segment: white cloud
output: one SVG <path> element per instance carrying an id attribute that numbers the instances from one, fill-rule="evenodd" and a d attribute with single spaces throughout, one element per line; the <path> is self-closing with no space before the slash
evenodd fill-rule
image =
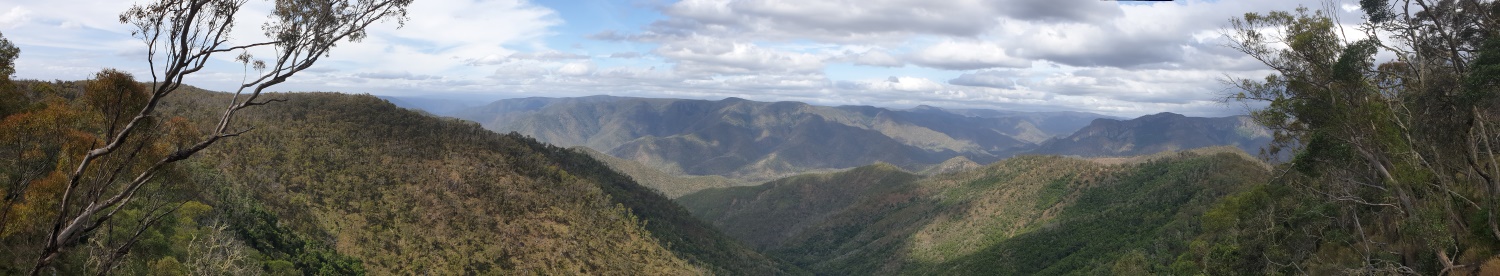
<path id="1" fill-rule="evenodd" d="M 1026 72 L 1015 70 L 983 70 L 972 73 L 965 73 L 954 79 L 948 81 L 948 83 L 953 85 L 1007 89 L 1020 89 L 1026 86 L 1029 81 L 1025 76 Z"/>
<path id="2" fill-rule="evenodd" d="M 821 41 L 888 41 L 905 39 L 914 35 L 937 35 L 967 37 L 978 35 L 997 25 L 1001 17 L 1054 22 L 1093 22 L 1117 16 L 1121 13 L 1113 3 L 1090 0 L 1044 1 L 1014 0 L 959 0 L 941 1 L 919 0 L 838 0 L 816 1 L 790 0 L 683 0 L 665 7 L 664 12 L 674 18 L 657 22 L 644 37 L 672 36 L 679 34 L 710 34 L 739 37 L 778 39 L 811 39 Z"/>
<path id="3" fill-rule="evenodd" d="M 593 66 L 591 63 L 583 62 L 566 63 L 556 71 L 560 74 L 574 76 L 579 76 L 586 75 L 593 71 Z"/>
<path id="4" fill-rule="evenodd" d="M 415 1 L 409 8 L 409 20 L 405 26 L 399 29 L 391 22 L 378 23 L 371 28 L 371 38 L 359 43 L 347 43 L 334 50 L 331 61 L 364 68 L 401 68 L 424 74 L 462 75 L 472 77 L 481 76 L 464 67 L 479 60 L 513 57 L 518 52 L 505 46 L 543 38 L 548 28 L 562 23 L 554 11 L 523 1 Z M 522 55 L 515 58 L 537 58 L 556 57 L 564 54 L 540 51 L 529 56 Z"/>
<path id="5" fill-rule="evenodd" d="M 883 80 L 866 80 L 854 82 L 854 88 L 861 90 L 888 91 L 928 92 L 941 90 L 945 88 L 943 85 L 929 79 L 917 77 L 897 77 L 893 76 Z"/>
<path id="6" fill-rule="evenodd" d="M 406 71 L 379 71 L 375 72 L 367 72 L 354 74 L 355 77 L 373 79 L 392 79 L 415 80 L 441 79 L 444 78 L 440 76 L 413 74 Z"/>
<path id="7" fill-rule="evenodd" d="M 817 55 L 764 48 L 751 43 L 726 42 L 707 38 L 695 38 L 668 43 L 655 50 L 655 54 L 676 61 L 676 71 L 689 76 L 734 75 L 782 73 L 806 73 L 823 70 L 823 58 Z"/>
<path id="8" fill-rule="evenodd" d="M 883 50 L 873 49 L 859 53 L 855 53 L 851 51 L 845 53 L 845 56 L 841 59 L 857 65 L 884 67 L 900 67 L 905 65 L 905 62 Z"/>
<path id="9" fill-rule="evenodd" d="M 915 64 L 933 68 L 955 70 L 969 70 L 1001 67 L 1018 68 L 1028 67 L 1032 64 L 1030 60 L 1014 57 L 1006 53 L 1006 49 L 994 44 L 978 42 L 967 42 L 945 41 L 926 48 L 912 56 L 909 60 Z"/>
<path id="10" fill-rule="evenodd" d="M 0 15 L 0 29 L 14 28 L 31 20 L 31 11 L 21 6 L 15 6 Z"/>
<path id="11" fill-rule="evenodd" d="M 1302 0 L 1222 1 L 1184 0 L 1143 4 L 1090 0 L 1031 1 L 1027 0 L 825 0 L 680 0 L 634 11 L 630 20 L 567 22 L 557 12 L 527 0 L 419 1 L 412 4 L 408 24 L 399 30 L 391 22 L 377 23 L 364 42 L 341 44 L 332 55 L 277 89 L 391 93 L 463 92 L 514 95 L 580 96 L 607 93 L 627 95 L 718 99 L 731 96 L 760 100 L 797 100 L 823 104 L 928 105 L 1031 110 L 1079 110 L 1134 115 L 1168 111 L 1214 115 L 1233 112 L 1215 104 L 1221 77 L 1262 77 L 1268 72 L 1256 61 L 1224 47 L 1220 32 L 1229 18 L 1251 12 L 1294 9 Z M 46 79 L 80 79 L 103 67 L 123 68 L 144 76 L 140 42 L 130 37 L 128 26 L 115 23 L 116 15 L 130 5 L 130 1 L 66 0 L 13 0 L 0 10 L 0 31 L 23 48 L 19 77 Z M 256 42 L 269 1 L 250 1 L 233 37 L 240 43 Z M 193 84 L 235 84 L 241 69 L 226 61 L 234 55 L 224 55 L 212 70 L 193 76 Z M 1348 22 L 1360 16 L 1345 3 L 1334 5 Z M 603 32 L 593 24 L 614 28 Z"/>
<path id="12" fill-rule="evenodd" d="M 628 59 L 638 58 L 642 57 L 642 54 L 638 52 L 619 52 L 611 54 L 607 57 L 611 58 Z"/>

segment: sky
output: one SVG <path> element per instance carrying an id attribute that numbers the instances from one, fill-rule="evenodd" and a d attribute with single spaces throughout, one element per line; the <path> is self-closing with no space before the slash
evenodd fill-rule
<path id="1" fill-rule="evenodd" d="M 372 26 L 368 39 L 338 46 L 329 56 L 273 91 L 329 91 L 396 96 L 463 99 L 477 103 L 515 97 L 564 97 L 598 95 L 708 99 L 735 97 L 761 101 L 799 101 L 822 105 L 868 105 L 892 108 L 929 106 L 1030 111 L 1084 111 L 1124 117 L 1170 111 L 1195 116 L 1223 116 L 1247 113 L 1245 104 L 1220 101 L 1233 90 L 1222 82 L 1229 78 L 1261 78 L 1272 73 L 1261 64 L 1225 46 L 1229 19 L 1246 13 L 1326 6 L 1318 1 L 1206 1 L 1122 2 L 1089 0 L 553 0 L 418 0 L 409 7 L 409 20 L 403 27 L 391 21 Z M 148 82 L 145 46 L 117 16 L 136 1 L 124 0 L 6 0 L 0 4 L 0 34 L 21 48 L 15 79 L 82 80 L 105 68 L 125 70 Z M 244 68 L 227 53 L 185 82 L 205 89 L 228 91 L 244 77 Z M 239 16 L 232 42 L 245 44 L 266 41 L 259 28 L 272 6 L 264 0 L 250 0 Z M 1355 1 L 1327 3 L 1348 25 L 1360 18 Z"/>

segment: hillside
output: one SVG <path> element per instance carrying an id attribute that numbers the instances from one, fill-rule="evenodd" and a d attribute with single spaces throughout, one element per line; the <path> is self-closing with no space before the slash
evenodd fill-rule
<path id="1" fill-rule="evenodd" d="M 172 167 L 172 182 L 149 199 L 168 198 L 188 202 L 180 214 L 147 231 L 119 270 L 128 273 L 155 273 L 241 274 L 259 271 L 276 274 L 656 274 L 781 274 L 795 271 L 742 246 L 694 218 L 660 194 L 639 185 L 583 153 L 542 144 L 523 136 L 495 134 L 469 122 L 436 118 L 405 110 L 372 96 L 325 93 L 271 94 L 287 101 L 260 107 L 238 119 L 253 132 L 226 141 Z M 5 222 L 2 274 L 19 273 L 33 259 L 30 241 L 44 232 L 27 217 L 45 217 L 46 208 L 26 208 L 28 200 L 41 204 L 56 191 L 38 187 L 12 207 L 24 216 Z M 48 112 L 71 112 L 87 123 L 86 110 L 76 101 L 78 86 L 72 83 L 26 83 L 31 104 L 20 113 L 4 118 L 6 134 L 47 135 L 9 129 Z M 228 94 L 182 90 L 163 105 L 163 113 L 205 119 Z M 65 274 L 86 273 L 93 246 L 81 246 L 64 260 Z M 94 239 L 103 245 L 122 236 L 145 205 L 132 205 L 118 221 L 120 231 L 106 231 Z M 0 153 L 47 144 L 49 140 L 0 134 Z M 20 171 L 5 168 L 5 180 Z M 214 272 L 200 269 L 236 268 Z"/>
<path id="2" fill-rule="evenodd" d="M 787 239 L 807 228 L 820 224 L 824 220 L 858 203 L 877 198 L 886 198 L 911 189 L 911 184 L 918 177 L 888 164 L 877 164 L 835 173 L 801 175 L 782 179 L 755 186 L 711 189 L 681 197 L 677 201 L 698 216 L 707 220 L 730 236 L 737 238 L 756 248 L 763 249 L 782 247 Z"/>
<path id="3" fill-rule="evenodd" d="M 1186 238 L 1202 231 L 1198 217 L 1224 196 L 1266 181 L 1268 174 L 1263 165 L 1242 153 L 1207 153 L 1185 152 L 1149 161 L 1110 165 L 1085 160 L 1051 156 L 1022 156 L 977 169 L 920 178 L 878 165 L 839 173 L 797 176 L 755 187 L 740 187 L 704 190 L 678 199 L 695 214 L 772 255 L 789 260 L 821 275 L 940 275 L 1115 274 L 1136 272 L 1174 273 L 1168 269 L 1187 248 Z M 800 226 L 776 232 L 759 225 L 772 222 Z M 868 177 L 894 174 L 906 177 L 883 177 L 889 181 L 870 181 Z M 822 210 L 818 212 L 796 212 L 803 209 Z"/>
<path id="4" fill-rule="evenodd" d="M 571 148 L 571 150 L 587 154 L 591 157 L 607 164 L 612 169 L 630 177 L 641 185 L 655 190 L 670 198 L 675 198 L 704 189 L 737 186 L 743 186 L 743 183 L 719 176 L 680 176 L 668 174 L 636 162 L 611 156 L 586 147 L 579 146 Z"/>
<path id="5" fill-rule="evenodd" d="M 487 128 L 501 132 L 513 131 L 561 146 L 586 146 L 624 159 L 633 160 L 672 174 L 717 175 L 750 181 L 759 181 L 821 169 L 842 169 L 883 162 L 911 170 L 916 170 L 959 156 L 981 163 L 993 162 L 1029 148 L 1046 139 L 1072 132 L 1049 132 L 1038 128 L 1036 123 L 1022 116 L 1000 117 L 971 117 L 932 108 L 908 111 L 862 106 L 825 107 L 796 102 L 758 102 L 735 98 L 716 101 L 593 96 L 578 98 L 528 98 L 504 100 L 458 113 L 458 117 L 479 122 Z"/>
<path id="6" fill-rule="evenodd" d="M 1272 141 L 1269 130 L 1257 124 L 1247 116 L 1239 116 L 1212 118 L 1189 117 L 1178 114 L 1164 112 L 1128 120 L 1098 119 L 1069 136 L 1056 138 L 1043 143 L 1028 153 L 1082 156 L 1087 157 L 1147 155 L 1165 151 L 1174 151 L 1225 145 L 1238 147 L 1251 154 L 1256 154 Z"/>
<path id="7" fill-rule="evenodd" d="M 921 175 L 932 175 L 949 173 L 974 169 L 983 166 L 964 157 L 960 156 L 926 168 L 919 172 Z"/>
<path id="8" fill-rule="evenodd" d="M 983 109 L 941 108 L 923 105 L 909 110 L 913 112 L 942 113 L 950 113 L 969 117 L 992 118 L 1020 118 L 1035 126 L 1038 131 L 1045 136 L 1038 140 L 1027 140 L 1035 143 L 1042 142 L 1049 138 L 1068 135 L 1088 125 L 1095 119 L 1121 119 L 1123 118 L 1092 113 L 1071 111 L 1035 112 L 1026 112 Z"/>

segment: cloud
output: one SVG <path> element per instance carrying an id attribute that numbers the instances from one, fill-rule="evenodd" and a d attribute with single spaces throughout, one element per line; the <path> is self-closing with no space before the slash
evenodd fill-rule
<path id="1" fill-rule="evenodd" d="M 944 89 L 943 85 L 929 79 L 917 77 L 901 77 L 893 76 L 883 80 L 866 80 L 849 83 L 848 88 L 860 90 L 883 91 L 906 91 L 910 92 L 929 91 L 936 91 Z"/>
<path id="2" fill-rule="evenodd" d="M 628 59 L 638 58 L 642 57 L 642 54 L 638 52 L 618 52 L 610 55 L 609 58 L 613 58 Z"/>
<path id="3" fill-rule="evenodd" d="M 905 62 L 883 50 L 873 49 L 858 53 L 851 51 L 846 51 L 843 56 L 838 59 L 841 61 L 848 62 L 853 64 L 860 65 L 882 67 L 900 67 L 905 65 Z"/>
<path id="4" fill-rule="evenodd" d="M 823 58 L 817 55 L 764 48 L 751 43 L 726 42 L 705 38 L 696 38 L 665 44 L 655 50 L 655 54 L 672 60 L 676 62 L 676 70 L 685 75 L 694 76 L 731 75 L 785 73 L 808 73 L 823 70 Z"/>
<path id="5" fill-rule="evenodd" d="M 1218 81 L 1225 76 L 1225 72 L 1213 70 L 1167 70 L 1153 69 L 1131 70 L 1116 68 L 1091 68 L 1049 75 L 1035 81 L 1030 89 L 1048 91 L 1063 95 L 1091 96 L 1131 102 L 1174 103 L 1178 104 L 1199 101 L 1215 102 L 1222 99 L 1226 86 Z M 1235 77 L 1263 76 L 1264 71 L 1248 71 L 1231 75 Z"/>
<path id="6" fill-rule="evenodd" d="M 423 75 L 441 75 L 450 79 L 484 77 L 488 68 L 474 69 L 475 64 L 492 65 L 510 58 L 525 59 L 569 58 L 569 54 L 542 49 L 523 53 L 509 47 L 545 38 L 547 29 L 563 23 L 555 11 L 524 1 L 415 1 L 408 7 L 409 20 L 400 29 L 392 22 L 379 22 L 369 27 L 370 37 L 358 43 L 343 43 L 333 50 L 330 57 L 319 62 L 315 67 L 400 69 Z M 236 38 L 260 38 L 258 24 L 252 20 L 240 23 Z M 263 5 L 259 9 L 270 10 L 266 3 L 251 1 L 249 5 Z M 264 20 L 259 16 L 243 16 L 241 20 L 250 19 Z M 299 78 L 289 82 L 301 82 Z M 265 53 L 256 56 L 271 56 Z"/>
<path id="7" fill-rule="evenodd" d="M 1005 3 L 997 4 L 996 8 L 1008 17 L 1021 20 L 1031 20 L 1049 22 L 1103 22 L 1123 15 L 1117 4 L 1108 1 L 1084 0 L 1026 1 L 1022 0 L 1014 1 L 999 1 Z"/>
<path id="8" fill-rule="evenodd" d="M 863 1 L 849 0 L 819 1 L 760 0 L 754 1 L 705 0 L 683 0 L 665 9 L 666 14 L 693 21 L 698 29 L 709 30 L 720 28 L 731 31 L 747 31 L 768 37 L 791 37 L 830 40 L 856 40 L 878 36 L 917 33 L 933 33 L 953 35 L 973 35 L 984 31 L 993 20 L 994 12 L 985 8 L 975 9 L 974 6 L 985 6 L 981 1 L 872 0 Z"/>
<path id="9" fill-rule="evenodd" d="M 535 52 L 518 52 L 502 57 L 492 55 L 481 58 L 467 60 L 467 64 L 471 66 L 490 65 L 496 65 L 514 62 L 531 61 L 560 61 L 589 59 L 589 56 L 580 54 L 563 52 L 554 50 L 546 50 Z"/>
<path id="10" fill-rule="evenodd" d="M 819 89 L 828 87 L 831 83 L 828 79 L 820 74 L 789 74 L 787 75 L 754 75 L 725 77 L 717 81 L 721 82 L 724 87 L 751 93 L 766 91 L 770 90 L 775 91 L 805 91 L 813 89 Z"/>
<path id="11" fill-rule="evenodd" d="M 614 30 L 607 30 L 584 36 L 586 38 L 598 40 L 611 41 L 623 41 L 630 40 L 633 38 L 630 36 L 625 34 L 621 34 Z"/>
<path id="12" fill-rule="evenodd" d="M 949 84 L 956 85 L 978 87 L 985 87 L 1005 89 L 1019 89 L 1022 83 L 1028 82 L 1017 72 L 1009 71 L 985 70 L 972 73 L 966 73 L 948 81 Z"/>
<path id="13" fill-rule="evenodd" d="M 557 73 L 565 75 L 575 76 L 579 76 L 586 75 L 593 71 L 593 66 L 591 63 L 579 62 L 569 63 L 564 65 L 557 70 Z"/>
<path id="14" fill-rule="evenodd" d="M 515 60 L 565 60 L 588 59 L 590 56 L 579 54 L 562 52 L 553 50 L 546 51 L 521 53 L 516 53 L 512 54 L 507 58 Z"/>
<path id="15" fill-rule="evenodd" d="M 30 10 L 20 6 L 15 6 L 0 15 L 0 28 L 13 28 L 30 21 L 32 12 Z"/>
<path id="16" fill-rule="evenodd" d="M 354 74 L 355 77 L 373 79 L 389 79 L 412 80 L 442 79 L 442 76 L 424 75 L 414 74 L 404 71 L 399 72 L 391 71 L 382 71 L 378 72 L 367 72 Z"/>
<path id="17" fill-rule="evenodd" d="M 465 93 L 524 96 L 580 96 L 607 93 L 625 95 L 716 99 L 731 96 L 760 100 L 795 100 L 823 104 L 917 105 L 1028 110 L 1078 110 L 1133 115 L 1170 111 L 1203 115 L 1232 113 L 1217 103 L 1221 77 L 1261 77 L 1269 73 L 1260 63 L 1221 45 L 1227 41 L 1219 35 L 1228 18 L 1251 12 L 1293 9 L 1303 0 L 1239 1 L 1183 0 L 1140 4 L 1090 0 L 1031 1 L 1027 0 L 823 0 L 689 0 L 652 2 L 609 13 L 618 18 L 561 14 L 547 6 L 578 5 L 567 1 L 504 0 L 500 1 L 418 1 L 411 5 L 409 23 L 401 30 L 388 22 L 375 24 L 365 42 L 340 44 L 332 55 L 277 89 L 393 93 Z M 13 0 L 0 9 L 0 31 L 23 48 L 19 78 L 79 79 L 105 66 L 143 72 L 139 42 L 129 36 L 129 27 L 113 20 L 130 2 L 93 0 Z M 270 2 L 250 1 L 234 35 L 237 43 L 256 42 Z M 241 71 L 224 57 L 191 81 L 206 88 L 234 87 Z M 1340 9 L 1346 24 L 1359 17 L 1358 10 Z"/>
<path id="18" fill-rule="evenodd" d="M 1087 67 L 1150 68 L 1203 67 L 1202 59 L 1194 60 L 1197 54 L 1221 52 L 1223 48 L 1218 43 L 1207 43 L 1203 38 L 1217 38 L 1220 30 L 1227 27 L 1229 18 L 1241 16 L 1248 12 L 1261 12 L 1273 10 L 1289 10 L 1297 7 L 1301 2 L 1286 0 L 1260 1 L 1254 3 L 1239 1 L 1219 1 L 1211 2 L 1191 0 L 1143 4 L 1118 5 L 1121 15 L 1101 21 L 1056 22 L 1045 20 L 1011 20 L 990 31 L 988 40 L 1018 51 L 1017 56 L 1028 59 L 1045 60 L 1072 66 Z M 1345 17 L 1358 17 L 1356 13 Z M 1231 56 L 1242 56 L 1233 52 Z M 1200 64 L 1186 64 L 1193 61 Z"/>
<path id="19" fill-rule="evenodd" d="M 1027 110 L 1079 110 L 1129 116 L 1167 111 L 1199 115 L 1222 115 L 1243 112 L 1216 101 L 1224 88 L 1217 80 L 1224 76 L 1264 76 L 1264 66 L 1220 46 L 1224 41 L 1216 34 L 1229 18 L 1245 12 L 1295 8 L 1296 1 L 1275 0 L 1262 3 L 1183 1 L 1134 4 L 1090 0 L 1038 1 L 961 0 L 949 1 L 881 0 L 862 1 L 682 0 L 659 7 L 664 17 L 644 25 L 579 35 L 606 43 L 656 47 L 648 53 L 661 59 L 611 61 L 578 76 L 561 74 L 562 65 L 540 62 L 506 65 L 539 68 L 529 71 L 518 69 L 488 89 L 511 91 L 557 91 L 548 95 L 589 95 L 604 91 L 629 95 L 718 99 L 729 96 L 761 100 L 797 100 L 820 104 L 869 104 L 887 106 L 926 104 L 938 106 Z M 626 53 L 613 58 L 635 57 Z M 851 79 L 829 79 L 834 75 Z"/>
<path id="20" fill-rule="evenodd" d="M 663 12 L 672 17 L 652 24 L 648 33 L 634 36 L 622 36 L 611 32 L 598 34 L 600 38 L 638 38 L 667 37 L 685 34 L 718 34 L 771 39 L 809 39 L 832 42 L 901 40 L 916 35 L 930 35 L 972 37 L 982 34 L 999 24 L 1001 18 L 1055 22 L 1097 22 L 1121 15 L 1115 3 L 1090 0 L 1043 1 L 1015 0 L 961 0 L 941 1 L 919 0 L 840 0 L 818 1 L 784 0 L 683 0 L 663 8 Z"/>
<path id="21" fill-rule="evenodd" d="M 970 70 L 1002 67 L 1017 68 L 1030 67 L 1031 60 L 1014 57 L 1007 54 L 1007 50 L 995 44 L 974 42 L 945 41 L 926 48 L 912 56 L 909 61 L 915 64 L 933 68 L 953 70 Z"/>

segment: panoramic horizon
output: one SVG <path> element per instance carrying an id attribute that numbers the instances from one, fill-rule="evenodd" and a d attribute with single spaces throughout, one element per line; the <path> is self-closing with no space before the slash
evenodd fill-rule
<path id="1" fill-rule="evenodd" d="M 1165 112 L 1211 117 L 1245 114 L 1245 105 L 1220 101 L 1228 92 L 1224 78 L 1261 78 L 1273 72 L 1249 57 L 1224 46 L 1228 19 L 1245 13 L 1290 10 L 1305 4 L 1294 1 L 1241 2 L 1227 1 L 963 1 L 943 4 L 920 1 L 837 1 L 808 4 L 773 1 L 686 0 L 682 1 L 460 1 L 412 3 L 406 27 L 377 23 L 363 41 L 341 45 L 326 60 L 279 87 L 277 91 L 330 91 L 388 96 L 484 100 L 529 97 L 577 97 L 595 95 L 718 100 L 732 96 L 758 101 L 796 101 L 825 106 L 862 105 L 902 109 L 921 105 L 1023 111 L 1078 111 L 1129 117 Z M 17 79 L 84 80 L 102 68 L 116 68 L 150 81 L 144 65 L 144 45 L 114 19 L 131 1 L 21 1 L 0 11 L 0 31 L 24 52 L 16 61 Z M 243 76 L 244 69 L 225 54 L 186 83 L 216 91 L 231 90 Z M 262 16 L 244 16 L 232 36 L 236 42 L 258 38 Z M 1331 8 L 1346 27 L 1357 23 L 1363 16 L 1355 2 L 1343 1 Z M 240 14 L 263 14 L 270 4 L 251 0 Z M 251 51 L 261 58 L 269 53 Z"/>
<path id="2" fill-rule="evenodd" d="M 1403 275 L 1500 275 L 1500 50 L 1500 0 L 1151 1 L 897 0 L 130 0 L 139 2 L 20 0 L 0 8 L 0 270 L 5 275 Z"/>

